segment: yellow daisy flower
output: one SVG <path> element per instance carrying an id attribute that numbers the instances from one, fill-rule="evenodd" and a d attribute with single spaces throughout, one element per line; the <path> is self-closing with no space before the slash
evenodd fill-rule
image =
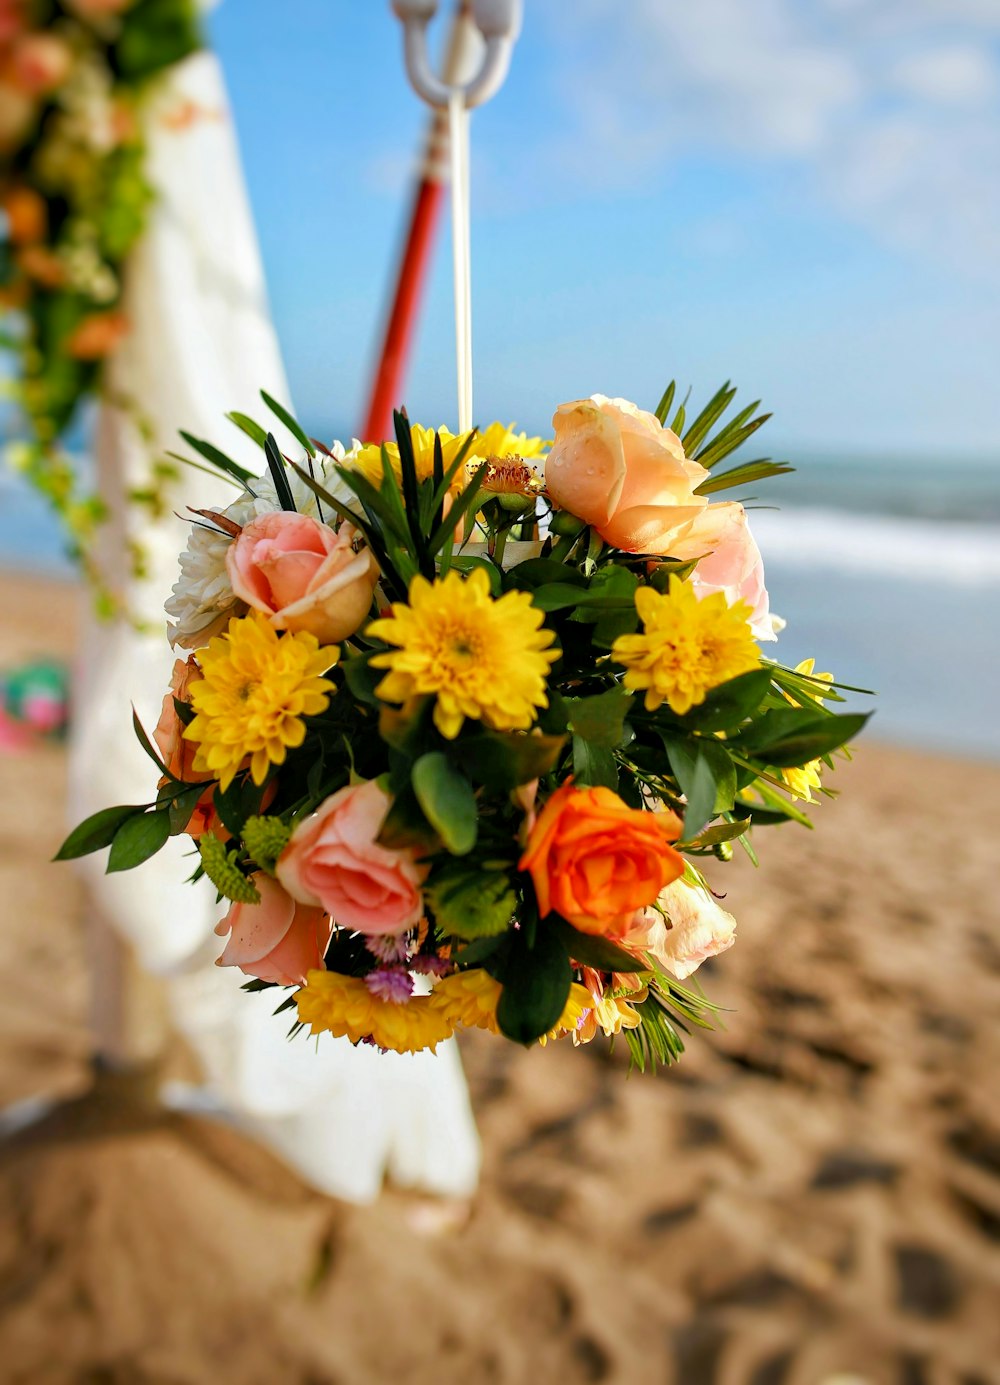
<path id="1" fill-rule="evenodd" d="M 325 1032 L 357 1042 L 368 1038 L 379 1047 L 401 1053 L 410 1053 L 432 1048 L 451 1035 L 454 1027 L 440 1010 L 431 1005 L 431 996 L 418 996 L 401 1003 L 382 999 L 373 994 L 362 979 L 324 970 L 310 970 L 307 974 L 307 985 L 297 992 L 296 1001 L 299 1021 L 308 1026 L 313 1035 Z"/>
<path id="2" fill-rule="evenodd" d="M 252 611 L 247 617 L 231 620 L 226 634 L 212 639 L 207 647 L 195 652 L 203 677 L 189 683 L 190 702 L 196 714 L 182 735 L 198 745 L 193 768 L 216 776 L 224 792 L 248 755 L 254 783 L 263 784 L 270 764 L 283 764 L 287 749 L 301 745 L 305 737 L 304 717 L 316 715 L 327 708 L 332 681 L 320 676 L 336 663 L 340 653 L 337 646 L 320 647 L 316 637 L 305 632 L 279 635 L 264 616 Z"/>
<path id="3" fill-rule="evenodd" d="M 589 990 L 581 984 L 574 982 L 571 986 L 563 1012 L 554 1027 L 539 1039 L 539 1043 L 544 1047 L 549 1040 L 557 1039 L 567 1034 L 575 1034 L 581 1022 L 594 1007 L 594 999 Z"/>
<path id="4" fill-rule="evenodd" d="M 430 998 L 432 1004 L 453 1027 L 477 1027 L 498 1034 L 496 1011 L 502 991 L 501 985 L 484 969 L 478 968 L 452 974 L 437 983 Z"/>
<path id="5" fill-rule="evenodd" d="M 517 456 L 525 460 L 540 457 L 546 449 L 541 438 L 513 432 L 513 425 L 507 427 L 495 421 L 485 430 L 474 435 L 465 457 L 476 465 L 484 459 Z M 369 443 L 357 447 L 347 454 L 344 465 L 359 471 L 375 486 L 380 486 L 382 475 L 381 445 Z M 418 479 L 422 481 L 433 477 L 435 430 L 413 423 L 411 433 Z M 454 434 L 445 427 L 436 431 L 441 439 L 444 470 L 453 462 L 468 434 Z M 397 480 L 401 480 L 398 443 L 386 442 L 386 450 Z M 467 480 L 460 471 L 454 486 L 461 488 Z"/>
<path id="6" fill-rule="evenodd" d="M 821 777 L 823 762 L 818 758 L 801 767 L 785 768 L 780 771 L 782 780 L 793 798 L 812 803 L 816 802 L 812 794 L 812 789 L 821 787 Z"/>
<path id="7" fill-rule="evenodd" d="M 643 626 L 643 633 L 621 636 L 613 643 L 612 658 L 627 669 L 623 684 L 632 691 L 645 690 L 645 709 L 655 712 L 665 701 L 679 717 L 703 702 L 712 689 L 734 677 L 758 667 L 761 653 L 747 623 L 752 613 L 747 603 L 728 604 L 724 593 L 718 592 L 699 599 L 690 584 L 672 579 L 666 595 L 647 587 L 639 587 L 634 600 Z"/>
<path id="8" fill-rule="evenodd" d="M 815 678 L 822 681 L 832 683 L 835 676 L 830 672 L 815 673 L 815 658 L 810 657 L 799 662 L 795 667 L 794 672 Z M 824 700 L 821 694 L 817 691 L 816 693 L 803 693 L 802 696 L 818 705 L 822 705 Z M 792 697 L 786 692 L 784 695 L 786 699 L 796 705 L 796 699 Z"/>
<path id="9" fill-rule="evenodd" d="M 366 634 L 396 647 L 371 658 L 372 667 L 390 670 L 376 689 L 377 695 L 389 703 L 404 703 L 417 695 L 435 696 L 434 723 L 445 738 L 454 739 L 466 718 L 477 719 L 497 730 L 529 729 L 539 708 L 547 706 L 545 680 L 560 651 L 551 648 L 555 635 L 543 627 L 543 613 L 532 606 L 529 593 L 511 591 L 498 599 L 492 598 L 486 573 L 477 568 L 466 579 L 454 569 L 432 583 L 418 575 L 411 584 L 408 603 L 393 603 L 391 616 L 369 624 Z"/>

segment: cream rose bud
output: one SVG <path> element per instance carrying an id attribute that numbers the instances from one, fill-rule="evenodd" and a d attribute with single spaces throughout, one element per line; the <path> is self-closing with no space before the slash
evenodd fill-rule
<path id="1" fill-rule="evenodd" d="M 423 914 L 422 884 L 426 871 L 408 850 L 383 847 L 378 840 L 392 801 L 374 780 L 348 786 L 326 799 L 315 813 L 299 823 L 277 863 L 277 877 L 288 892 L 304 903 L 321 905 L 341 927 L 369 935 L 394 935 L 416 926 Z"/>
<path id="2" fill-rule="evenodd" d="M 757 640 L 770 641 L 776 639 L 765 582 L 762 557 L 749 527 L 745 508 L 737 502 L 724 502 L 708 506 L 691 524 L 684 535 L 674 545 L 672 556 L 684 559 L 699 559 L 690 580 L 697 595 L 701 597 L 717 592 L 724 593 L 730 605 L 742 601 L 752 608 L 750 626 Z"/>
<path id="3" fill-rule="evenodd" d="M 629 947 L 652 953 L 665 969 L 680 980 L 687 978 L 706 960 L 727 950 L 735 941 L 736 919 L 718 904 L 709 891 L 682 878 L 678 878 L 665 887 L 658 897 L 657 906 L 637 913 L 626 938 Z"/>
<path id="4" fill-rule="evenodd" d="M 710 474 L 699 463 L 686 458 L 680 439 L 652 414 L 625 400 L 598 395 L 559 406 L 553 418 L 554 442 L 545 464 L 545 486 L 554 504 L 590 524 L 605 541 L 625 551 L 671 555 L 674 536 L 707 506 L 707 498 L 693 494 L 697 486 Z"/>
<path id="5" fill-rule="evenodd" d="M 234 594 L 251 607 L 268 615 L 276 628 L 294 632 L 309 631 L 323 643 L 334 643 L 355 633 L 368 616 L 378 572 L 368 548 L 354 549 L 356 531 L 347 524 L 337 531 L 311 517 L 287 510 L 263 514 L 244 527 L 226 553 L 226 566 Z"/>
<path id="6" fill-rule="evenodd" d="M 309 971 L 323 969 L 325 952 L 332 936 L 333 924 L 327 913 L 321 908 L 296 902 L 276 881 L 260 872 L 252 878 L 262 899 L 259 904 L 234 903 L 216 929 L 218 935 L 230 934 L 225 948 L 216 965 L 237 967 L 247 975 L 280 985 L 305 985 Z"/>

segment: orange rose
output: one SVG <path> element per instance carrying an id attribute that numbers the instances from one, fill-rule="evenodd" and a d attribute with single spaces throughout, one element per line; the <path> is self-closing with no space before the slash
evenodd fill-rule
<path id="1" fill-rule="evenodd" d="M 211 773 L 194 771 L 193 764 L 197 746 L 183 738 L 184 725 L 177 714 L 173 699 L 183 702 L 189 702 L 188 688 L 191 681 L 202 677 L 201 669 L 192 655 L 186 662 L 179 660 L 175 661 L 170 689 L 164 696 L 159 720 L 153 734 L 153 739 L 169 772 L 188 783 L 208 782 L 209 786 L 199 800 L 186 829 L 188 834 L 195 840 L 218 822 L 214 802 L 215 779 Z M 169 781 L 163 778 L 160 785 Z"/>
<path id="2" fill-rule="evenodd" d="M 617 794 L 604 787 L 578 789 L 569 783 L 554 792 L 532 828 L 519 868 L 531 873 L 542 918 L 554 910 L 584 933 L 615 934 L 627 931 L 636 911 L 654 903 L 662 889 L 684 872 L 683 858 L 668 844 L 680 837 L 681 823 L 674 813 L 630 809 Z"/>
<path id="3" fill-rule="evenodd" d="M 101 360 L 115 349 L 121 339 L 129 330 L 129 321 L 122 312 L 112 310 L 90 314 L 83 318 L 66 340 L 65 349 L 70 357 L 83 361 Z"/>
<path id="4" fill-rule="evenodd" d="M 9 189 L 3 200 L 3 210 L 7 216 L 9 237 L 16 245 L 27 245 L 43 241 L 47 232 L 48 218 L 47 205 L 44 198 L 30 187 L 19 185 Z"/>

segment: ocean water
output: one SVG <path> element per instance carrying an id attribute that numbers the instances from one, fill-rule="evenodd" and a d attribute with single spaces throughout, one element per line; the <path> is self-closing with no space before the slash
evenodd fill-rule
<path id="1" fill-rule="evenodd" d="M 797 473 L 754 486 L 754 495 L 742 496 L 751 512 L 751 524 L 763 554 L 773 608 L 788 624 L 770 650 L 788 664 L 813 655 L 842 682 L 877 690 L 876 698 L 851 695 L 850 705 L 875 711 L 872 730 L 879 739 L 1000 761 L 1000 460 L 946 461 L 891 457 L 845 458 L 796 457 Z M 71 576 L 60 535 L 44 504 L 15 479 L 0 472 L 0 566 Z"/>

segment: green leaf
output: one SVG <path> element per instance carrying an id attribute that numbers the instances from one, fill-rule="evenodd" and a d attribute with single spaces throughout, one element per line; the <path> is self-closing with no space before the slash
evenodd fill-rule
<path id="1" fill-rule="evenodd" d="M 568 608 L 590 608 L 600 611 L 610 611 L 629 610 L 634 607 L 634 598 L 630 595 L 607 595 L 601 592 L 585 591 L 565 583 L 551 583 L 535 589 L 531 594 L 533 606 L 547 613 Z"/>
<path id="2" fill-rule="evenodd" d="M 291 413 L 275 400 L 266 391 L 260 390 L 260 396 L 265 404 L 302 446 L 310 457 L 316 457 L 316 449 L 311 440 Z"/>
<path id="3" fill-rule="evenodd" d="M 568 584 L 584 589 L 587 585 L 586 578 L 576 569 L 550 558 L 529 558 L 510 568 L 504 575 L 504 585 L 506 589 L 532 590 L 545 584 L 557 583 Z"/>
<path id="4" fill-rule="evenodd" d="M 451 961 L 459 967 L 471 967 L 478 966 L 496 954 L 505 943 L 505 939 L 500 935 L 476 938 L 452 954 Z"/>
<path id="5" fill-rule="evenodd" d="M 149 858 L 162 848 L 170 834 L 170 816 L 168 810 L 158 809 L 126 819 L 116 832 L 112 842 L 106 872 L 110 874 L 133 868 Z"/>
<path id="6" fill-rule="evenodd" d="M 736 727 L 759 708 L 769 690 L 772 678 L 771 669 L 761 668 L 744 673 L 721 684 L 711 690 L 703 703 L 689 711 L 684 718 L 685 723 L 705 732 L 728 731 Z"/>
<path id="7" fill-rule="evenodd" d="M 680 738 L 661 732 L 666 748 L 672 771 L 687 801 L 684 820 L 684 839 L 689 840 L 697 835 L 701 829 L 716 813 L 732 809 L 736 791 L 736 772 L 731 758 L 720 742 L 691 738 Z"/>
<path id="8" fill-rule="evenodd" d="M 572 979 L 572 973 L 568 956 L 558 930 L 551 928 L 542 919 L 535 933 L 534 946 L 530 945 L 525 931 L 512 932 L 510 951 L 504 971 L 502 992 L 497 1009 L 497 1019 L 500 1030 L 513 1041 L 527 1045 L 549 1032 L 557 1023 L 565 1008 Z"/>
<path id="9" fill-rule="evenodd" d="M 777 768 L 800 767 L 835 750 L 860 733 L 871 714 L 848 713 L 844 714 L 824 714 L 806 721 L 795 730 L 763 744 L 757 743 L 752 750 L 754 756 Z"/>
<path id="10" fill-rule="evenodd" d="M 629 710 L 635 705 L 631 695 L 619 686 L 594 696 L 565 699 L 570 715 L 569 728 L 574 735 L 589 742 L 593 746 L 613 750 L 620 746 L 624 737 L 624 723 Z"/>
<path id="11" fill-rule="evenodd" d="M 178 430 L 185 442 L 220 471 L 236 479 L 241 483 L 252 483 L 256 478 L 253 473 L 241 466 L 212 444 L 183 430 Z"/>
<path id="12" fill-rule="evenodd" d="M 436 556 L 440 551 L 453 537 L 460 522 L 470 510 L 475 513 L 475 505 L 480 495 L 488 464 L 485 460 L 471 477 L 468 485 L 454 501 L 449 511 L 431 535 L 427 546 L 432 557 Z"/>
<path id="13" fill-rule="evenodd" d="M 517 906 L 517 897 L 506 871 L 485 869 L 481 864 L 450 860 L 433 871 L 425 887 L 427 899 L 437 925 L 443 932 L 466 940 L 500 935 L 507 930 Z"/>
<path id="14" fill-rule="evenodd" d="M 248 416 L 237 411 L 231 411 L 225 416 L 238 427 L 258 445 L 263 449 L 265 445 L 265 440 L 267 435 L 266 430 Z"/>
<path id="15" fill-rule="evenodd" d="M 709 848 L 715 845 L 735 839 L 743 835 L 751 826 L 751 818 L 742 818 L 733 822 L 722 822 L 708 828 L 689 841 L 677 842 L 677 850 L 699 850 Z"/>
<path id="16" fill-rule="evenodd" d="M 184 832 L 203 794 L 210 785 L 202 783 L 191 786 L 171 796 L 167 806 L 171 836 L 177 836 Z"/>
<path id="17" fill-rule="evenodd" d="M 375 690 L 385 676 L 385 671 L 371 667 L 368 655 L 355 655 L 343 661 L 339 666 L 343 671 L 348 688 L 355 698 L 359 701 L 379 708 L 383 705 L 376 695 Z"/>
<path id="18" fill-rule="evenodd" d="M 759 399 L 748 406 L 738 414 L 696 454 L 695 459 L 702 465 L 709 469 L 725 457 L 738 449 L 748 438 L 768 421 L 771 415 L 767 414 L 752 418 L 759 405 Z"/>
<path id="19" fill-rule="evenodd" d="M 655 415 L 661 424 L 665 425 L 668 416 L 672 405 L 676 390 L 676 385 L 675 381 L 671 380 L 660 400 L 660 401 L 655 411 Z"/>
<path id="20" fill-rule="evenodd" d="M 144 813 L 150 805 L 121 805 L 100 810 L 83 821 L 69 833 L 53 860 L 58 861 L 74 859 L 87 855 L 110 845 L 120 827 L 130 818 Z"/>
<path id="21" fill-rule="evenodd" d="M 142 748 L 159 770 L 161 775 L 176 781 L 176 777 L 168 770 L 151 743 L 143 727 L 133 705 L 132 712 L 132 721 L 135 734 Z"/>
<path id="22" fill-rule="evenodd" d="M 282 510 L 288 512 L 295 512 L 296 508 L 286 472 L 285 463 L 273 434 L 267 433 L 265 440 L 265 453 L 270 474 L 275 487 L 277 499 Z"/>
<path id="23" fill-rule="evenodd" d="M 612 750 L 592 743 L 578 736 L 573 736 L 573 756 L 574 778 L 576 785 L 580 787 L 604 786 L 616 791 L 618 786 L 618 767 Z"/>
<path id="24" fill-rule="evenodd" d="M 747 462 L 721 473 L 711 475 L 696 488 L 694 494 L 706 495 L 775 476 L 794 472 L 795 468 L 788 463 L 771 461 L 770 459 L 762 459 L 751 462 Z"/>
<path id="25" fill-rule="evenodd" d="M 550 915 L 540 926 L 544 928 L 552 927 L 559 935 L 571 960 L 583 966 L 590 967 L 598 971 L 624 973 L 645 971 L 645 966 L 641 959 L 628 952 L 606 937 L 580 932 L 558 915 Z"/>
<path id="26" fill-rule="evenodd" d="M 493 790 L 508 791 L 550 772 L 557 763 L 567 738 L 563 735 L 535 735 L 527 733 L 488 731 L 455 741 L 450 753 L 472 781 Z"/>
<path id="27" fill-rule="evenodd" d="M 458 856 L 467 854 L 475 844 L 478 826 L 478 811 L 474 792 L 468 780 L 442 752 L 432 752 L 421 757 L 413 766 L 411 780 L 414 793 L 427 820 L 437 832 L 447 850 Z"/>
<path id="28" fill-rule="evenodd" d="M 730 386 L 730 382 L 726 381 L 691 424 L 683 436 L 682 443 L 686 456 L 692 456 L 715 422 L 726 411 L 736 394 L 736 389 Z"/>

